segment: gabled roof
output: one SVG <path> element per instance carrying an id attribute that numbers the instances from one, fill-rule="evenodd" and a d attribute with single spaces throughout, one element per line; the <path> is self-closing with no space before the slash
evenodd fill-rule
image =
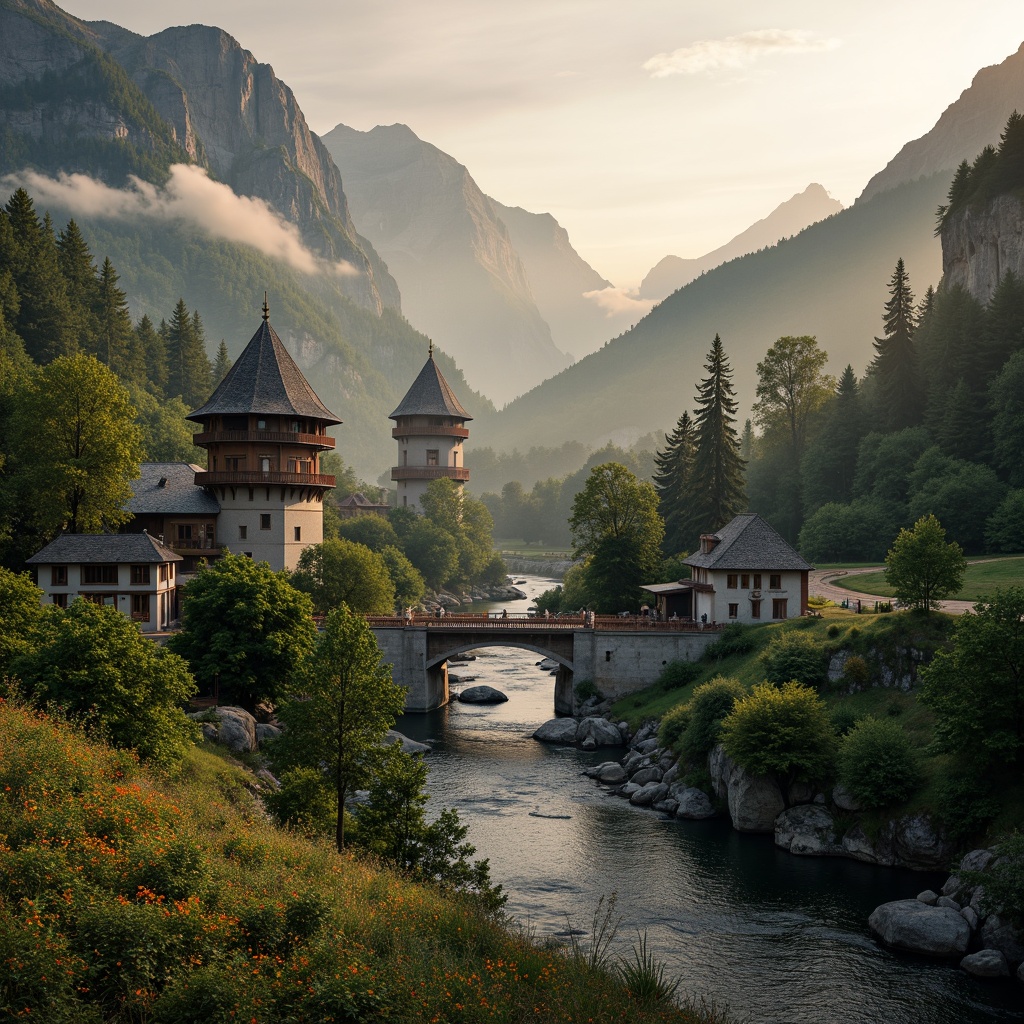
<path id="1" fill-rule="evenodd" d="M 139 564 L 183 561 L 182 557 L 155 538 L 144 533 L 140 534 L 91 535 L 87 534 L 66 534 L 57 538 L 39 552 L 26 560 L 27 565 L 48 564 L 133 563 Z"/>
<path id="2" fill-rule="evenodd" d="M 355 492 L 338 502 L 338 508 L 347 508 L 362 507 L 374 509 L 390 507 L 385 503 L 376 503 L 369 501 L 362 492 Z"/>
<path id="3" fill-rule="evenodd" d="M 714 548 L 706 554 L 698 551 L 683 560 L 686 565 L 714 570 L 752 570 L 763 571 L 808 570 L 812 568 L 771 526 L 755 513 L 742 513 L 714 534 L 718 541 Z"/>
<path id="4" fill-rule="evenodd" d="M 434 361 L 432 349 L 427 361 L 397 409 L 388 417 L 394 419 L 406 416 L 447 416 L 466 421 L 473 419 L 459 401 Z"/>
<path id="5" fill-rule="evenodd" d="M 294 415 L 318 419 L 330 423 L 341 423 L 340 419 L 323 405 L 265 317 L 261 325 L 205 405 L 190 414 L 188 419 L 201 421 L 213 415 L 259 413 L 270 415 Z"/>
<path id="6" fill-rule="evenodd" d="M 134 515 L 166 515 L 199 514 L 217 515 L 220 511 L 220 504 L 208 490 L 195 484 L 195 473 L 204 469 L 200 466 L 181 462 L 142 463 L 140 467 L 140 477 L 132 483 L 133 495 L 126 508 Z"/>

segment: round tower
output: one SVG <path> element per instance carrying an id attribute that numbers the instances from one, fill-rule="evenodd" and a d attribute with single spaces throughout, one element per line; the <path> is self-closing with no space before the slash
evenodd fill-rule
<path id="1" fill-rule="evenodd" d="M 327 427 L 342 422 L 321 402 L 269 323 L 269 308 L 265 300 L 262 324 L 206 404 L 187 417 L 202 424 L 202 430 L 194 435 L 194 444 L 208 450 L 208 469 L 195 473 L 195 483 L 217 495 L 221 508 L 217 524 L 219 545 L 268 563 L 274 570 L 295 569 L 301 550 L 323 541 L 323 494 L 335 485 L 335 476 L 320 474 L 319 453 L 335 447 L 335 440 L 326 434 Z"/>
<path id="2" fill-rule="evenodd" d="M 392 468 L 391 477 L 397 484 L 397 503 L 399 507 L 414 507 L 419 511 L 420 500 L 430 481 L 443 478 L 453 479 L 460 488 L 469 478 L 469 470 L 464 466 L 463 443 L 470 434 L 465 424 L 472 419 L 457 398 L 433 359 L 433 347 L 431 342 L 427 362 L 396 410 L 388 417 L 397 422 L 391 433 L 398 442 L 398 465 Z"/>

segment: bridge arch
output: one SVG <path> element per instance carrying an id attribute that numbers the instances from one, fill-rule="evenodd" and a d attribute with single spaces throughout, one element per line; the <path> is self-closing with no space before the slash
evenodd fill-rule
<path id="1" fill-rule="evenodd" d="M 433 669 L 456 655 L 486 648 L 504 647 L 529 651 L 554 661 L 570 672 L 574 671 L 573 659 L 549 647 L 519 640 L 487 638 L 489 639 L 460 643 L 441 653 L 432 655 L 425 663 L 426 669 Z"/>

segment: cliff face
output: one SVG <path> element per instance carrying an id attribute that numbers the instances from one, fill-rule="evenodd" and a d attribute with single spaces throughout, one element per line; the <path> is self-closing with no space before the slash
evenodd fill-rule
<path id="1" fill-rule="evenodd" d="M 1002 195 L 979 209 L 969 208 L 947 219 L 942 232 L 942 284 L 943 288 L 964 287 L 979 303 L 988 304 L 1000 280 L 1009 272 L 1020 280 L 1024 280 L 1024 201 L 1013 195 Z"/>
<path id="2" fill-rule="evenodd" d="M 379 126 L 365 133 L 340 124 L 323 138 L 343 174 L 354 216 L 395 275 L 402 292 L 404 312 L 412 324 L 429 335 L 463 367 L 468 381 L 500 404 L 506 402 L 565 367 L 570 360 L 554 345 L 549 327 L 538 310 L 524 266 L 504 224 L 465 167 L 435 147 L 422 141 L 406 125 Z"/>

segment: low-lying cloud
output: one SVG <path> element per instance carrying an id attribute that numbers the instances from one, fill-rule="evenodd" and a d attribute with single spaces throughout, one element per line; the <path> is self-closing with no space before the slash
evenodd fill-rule
<path id="1" fill-rule="evenodd" d="M 148 219 L 183 222 L 213 237 L 249 246 L 268 256 L 282 260 L 294 269 L 307 274 L 329 273 L 344 276 L 356 275 L 360 272 L 348 261 L 326 261 L 307 248 L 302 241 L 297 226 L 286 221 L 262 199 L 236 195 L 228 185 L 211 180 L 203 168 L 178 163 L 172 166 L 167 184 L 161 188 L 130 175 L 128 188 L 118 190 L 84 174 L 61 174 L 54 178 L 29 170 L 6 176 L 2 181 L 5 188 L 25 187 L 39 206 L 58 205 L 80 219 L 103 218 L 118 220 Z"/>
<path id="2" fill-rule="evenodd" d="M 812 33 L 801 30 L 763 29 L 715 40 L 701 40 L 668 53 L 655 54 L 642 65 L 654 79 L 674 75 L 693 75 L 702 73 L 745 68 L 768 55 L 822 52 L 834 49 L 840 45 L 839 39 L 815 37 Z"/>
<path id="3" fill-rule="evenodd" d="M 583 297 L 593 302 L 604 311 L 607 318 L 625 315 L 634 316 L 639 319 L 645 316 L 655 304 L 654 300 L 638 298 L 635 292 L 615 286 L 610 286 L 603 289 L 594 290 L 583 293 Z"/>

